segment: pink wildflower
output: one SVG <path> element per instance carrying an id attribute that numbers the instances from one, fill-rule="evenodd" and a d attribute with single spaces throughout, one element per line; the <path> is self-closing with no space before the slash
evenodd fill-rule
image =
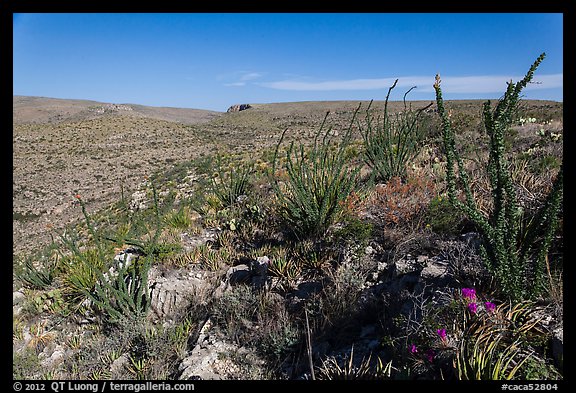
<path id="1" fill-rule="evenodd" d="M 476 293 L 475 289 L 471 288 L 462 288 L 462 296 L 472 301 L 474 301 L 476 298 Z"/>
<path id="2" fill-rule="evenodd" d="M 438 328 L 437 333 L 444 342 L 446 339 L 447 334 L 446 333 L 446 329 L 439 329 Z"/>

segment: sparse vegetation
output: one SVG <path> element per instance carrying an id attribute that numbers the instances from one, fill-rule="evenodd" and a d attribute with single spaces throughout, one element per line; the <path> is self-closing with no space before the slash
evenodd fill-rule
<path id="1" fill-rule="evenodd" d="M 563 316 L 562 149 L 562 104 L 519 100 L 519 93 L 532 76 L 530 72 L 520 83 L 511 83 L 498 105 L 468 101 L 443 102 L 437 81 L 438 116 L 429 117 L 426 104 L 398 102 L 372 102 L 366 122 L 357 121 L 358 103 L 318 103 L 254 105 L 250 110 L 217 117 L 198 126 L 121 115 L 51 123 L 40 137 L 36 125 L 15 123 L 15 157 L 24 153 L 20 138 L 40 149 L 70 127 L 119 144 L 127 137 L 141 142 L 158 130 L 171 137 L 135 147 L 114 184 L 120 195 L 75 197 L 83 183 L 77 179 L 65 202 L 79 220 L 65 223 L 64 214 L 47 207 L 51 214 L 15 203 L 14 227 L 34 226 L 45 219 L 64 220 L 46 232 L 59 234 L 46 243 L 14 256 L 13 375 L 15 379 L 246 379 L 424 379 L 431 380 L 490 379 L 563 380 L 562 323 Z M 77 170 L 99 170 L 101 155 L 75 135 Z M 22 193 L 44 197 L 32 184 L 23 187 L 14 183 L 15 200 Z M 175 151 L 147 160 L 146 148 L 159 152 L 162 145 Z M 128 173 L 148 176 L 142 181 L 128 181 Z M 57 163 L 61 156 L 52 148 L 49 162 Z M 376 120 L 371 116 L 380 107 L 385 115 Z M 512 109 L 521 102 L 522 117 Z M 109 181 L 102 170 L 97 181 Z M 37 214 L 41 219 L 23 219 Z"/>

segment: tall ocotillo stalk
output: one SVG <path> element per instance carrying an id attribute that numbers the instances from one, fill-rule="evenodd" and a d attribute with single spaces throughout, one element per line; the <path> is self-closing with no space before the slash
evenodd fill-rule
<path id="1" fill-rule="evenodd" d="M 493 111 L 489 100 L 483 105 L 483 124 L 490 139 L 487 170 L 492 192 L 493 208 L 487 217 L 480 211 L 473 197 L 468 176 L 465 170 L 463 162 L 456 150 L 455 135 L 443 104 L 440 76 L 436 76 L 435 88 L 438 111 L 442 121 L 443 144 L 447 160 L 447 170 L 446 174 L 448 194 L 451 204 L 464 213 L 476 224 L 483 238 L 482 253 L 489 269 L 499 282 L 503 293 L 514 300 L 536 297 L 543 290 L 545 281 L 545 260 L 559 219 L 558 215 L 562 198 L 563 164 L 546 199 L 532 219 L 525 225 L 526 218 L 518 203 L 513 182 L 510 175 L 504 147 L 504 136 L 511 126 L 519 101 L 521 92 L 532 79 L 535 71 L 546 55 L 543 52 L 533 64 L 523 79 L 517 83 L 509 82 L 505 93 Z M 464 202 L 458 198 L 458 190 L 464 191 Z"/>
<path id="2" fill-rule="evenodd" d="M 432 103 L 418 110 L 413 110 L 406 105 L 406 97 L 413 87 L 404 94 L 404 110 L 393 117 L 388 113 L 388 103 L 390 94 L 397 84 L 398 78 L 389 89 L 385 101 L 383 116 L 378 116 L 374 122 L 370 110 L 372 101 L 366 111 L 366 126 L 364 130 L 362 124 L 358 123 L 359 129 L 361 130 L 365 146 L 365 161 L 373 170 L 376 178 L 383 181 L 387 181 L 393 177 L 406 178 L 406 165 L 418 154 L 420 145 L 424 137 L 421 114 L 432 105 Z"/>

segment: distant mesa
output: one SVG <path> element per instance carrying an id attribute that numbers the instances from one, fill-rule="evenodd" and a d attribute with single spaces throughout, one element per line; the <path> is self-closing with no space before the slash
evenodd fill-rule
<path id="1" fill-rule="evenodd" d="M 229 107 L 227 111 L 228 113 L 233 112 L 237 112 L 241 111 L 246 110 L 252 107 L 250 104 L 237 104 Z"/>

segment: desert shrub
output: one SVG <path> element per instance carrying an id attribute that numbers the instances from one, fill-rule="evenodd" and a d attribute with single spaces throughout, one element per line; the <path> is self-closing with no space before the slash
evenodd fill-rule
<path id="1" fill-rule="evenodd" d="M 389 90 L 385 100 L 384 112 L 382 116 L 378 116 L 374 121 L 370 106 L 366 113 L 366 128 L 359 123 L 365 146 L 365 161 L 373 169 L 377 180 L 386 181 L 394 177 L 406 178 L 407 163 L 411 162 L 416 156 L 426 135 L 425 130 L 423 112 L 432 105 L 432 104 L 418 110 L 414 110 L 406 105 L 405 97 L 414 87 L 407 91 L 404 96 L 404 110 L 392 116 L 388 112 L 388 101 L 390 93 L 399 80 L 396 80 Z"/>
<path id="2" fill-rule="evenodd" d="M 130 326 L 133 322 L 129 320 L 124 321 L 123 330 L 131 329 L 131 338 L 128 347 L 128 362 L 125 368 L 126 375 L 131 379 L 164 380 L 174 378 L 178 373 L 178 367 L 185 356 L 188 339 L 198 329 L 200 321 L 194 317 L 190 316 L 181 320 L 173 326 L 155 326 L 148 323 L 142 323 L 140 328 L 136 329 Z"/>
<path id="3" fill-rule="evenodd" d="M 200 257 L 199 261 L 202 267 L 207 270 L 212 271 L 217 271 L 226 266 L 232 265 L 232 260 L 235 255 L 233 247 L 231 246 L 222 247 L 215 249 L 209 246 L 204 245 L 199 247 Z"/>
<path id="4" fill-rule="evenodd" d="M 361 306 L 359 303 L 364 285 L 366 272 L 356 263 L 344 263 L 333 269 L 327 271 L 327 280 L 321 292 L 315 294 L 307 306 L 312 316 L 313 321 L 311 323 L 318 332 L 331 332 L 342 337 L 346 336 L 345 331 L 357 322 L 353 316 L 360 310 Z"/>
<path id="5" fill-rule="evenodd" d="M 139 258 L 130 264 L 128 263 L 126 258 L 122 261 L 115 260 L 113 267 L 116 273 L 106 276 L 102 276 L 96 284 L 94 291 L 88 293 L 89 299 L 105 313 L 108 322 L 115 323 L 121 318 L 125 316 L 133 316 L 139 318 L 145 316 L 150 306 L 150 302 L 147 276 L 151 265 L 151 259 L 149 255 L 141 259 Z"/>
<path id="6" fill-rule="evenodd" d="M 87 293 L 93 290 L 96 283 L 107 267 L 106 259 L 105 261 L 96 250 L 92 248 L 82 251 L 78 249 L 77 252 L 63 257 L 60 269 L 60 275 L 62 279 L 63 293 L 68 302 L 74 305 L 78 305 L 88 298 Z M 112 260 L 112 255 L 108 257 Z M 72 243 L 68 243 L 72 247 Z"/>
<path id="7" fill-rule="evenodd" d="M 320 271 L 332 261 L 337 258 L 334 248 L 330 246 L 332 242 L 327 243 L 320 240 L 312 240 L 308 239 L 306 240 L 300 241 L 294 244 L 290 250 L 290 254 L 297 266 L 301 267 L 310 271 Z"/>
<path id="8" fill-rule="evenodd" d="M 540 157 L 534 165 L 535 173 L 542 174 L 554 170 L 561 168 L 561 162 L 556 156 L 550 155 L 545 154 Z"/>
<path id="9" fill-rule="evenodd" d="M 137 258 L 129 264 L 126 259 L 120 261 L 114 259 L 111 265 L 104 259 L 100 257 L 94 249 L 83 251 L 77 250 L 64 266 L 63 275 L 63 293 L 68 302 L 78 306 L 88 299 L 97 309 L 103 312 L 108 322 L 116 322 L 122 315 L 143 314 L 149 306 L 147 286 L 147 274 L 151 261 L 147 256 L 143 262 Z M 112 260 L 112 256 L 107 260 Z M 104 272 L 109 268 L 109 272 Z"/>
<path id="10" fill-rule="evenodd" d="M 262 354 L 272 361 L 272 364 L 278 364 L 291 353 L 296 346 L 301 342 L 301 331 L 297 325 L 293 322 L 291 317 L 281 304 L 277 304 L 273 306 L 276 310 L 271 319 L 269 314 L 265 317 L 260 315 L 259 323 L 263 328 L 261 332 L 257 335 L 258 339 L 258 349 Z"/>
<path id="11" fill-rule="evenodd" d="M 272 185 L 279 204 L 280 214 L 286 226 L 299 238 L 321 237 L 334 222 L 342 211 L 342 202 L 346 200 L 357 185 L 359 173 L 359 168 L 353 169 L 347 165 L 346 150 L 352 141 L 352 126 L 357 113 L 360 107 L 354 113 L 353 118 L 348 129 L 343 135 L 340 142 L 335 145 L 330 138 L 332 127 L 324 132 L 324 126 L 329 113 L 327 113 L 319 130 L 316 134 L 311 148 L 307 152 L 302 142 L 295 150 L 295 143 L 291 143 L 286 153 L 286 160 L 284 166 L 287 177 L 286 182 L 281 182 L 276 174 L 279 150 L 287 130 L 283 132 L 274 154 L 272 166 Z"/>
<path id="12" fill-rule="evenodd" d="M 337 243 L 354 243 L 363 246 L 367 245 L 367 244 L 372 237 L 374 232 L 374 225 L 367 221 L 360 219 L 359 217 L 349 216 L 344 219 L 343 223 L 343 227 L 334 232 L 334 237 Z"/>
<path id="13" fill-rule="evenodd" d="M 434 188 L 434 184 L 428 179 L 420 175 L 415 175 L 404 181 L 399 177 L 393 177 L 385 184 L 376 185 L 371 203 L 368 211 L 382 223 L 389 226 L 407 225 L 413 220 L 419 217 L 424 212 L 432 198 Z"/>
<path id="14" fill-rule="evenodd" d="M 248 346 L 256 349 L 274 363 L 280 361 L 282 357 L 287 355 L 290 351 L 300 340 L 300 332 L 295 322 L 290 319 L 284 304 L 284 300 L 271 292 L 263 291 L 255 291 L 246 285 L 239 285 L 224 293 L 213 305 L 213 316 L 214 320 L 224 333 L 227 338 L 239 344 Z"/>
<path id="15" fill-rule="evenodd" d="M 192 224 L 192 220 L 190 214 L 190 209 L 185 206 L 181 206 L 178 210 L 174 210 L 168 213 L 164 218 L 164 220 L 169 227 L 180 229 L 188 229 Z"/>
<path id="16" fill-rule="evenodd" d="M 172 379 L 177 373 L 179 364 L 186 352 L 185 347 L 190 334 L 198 327 L 198 321 L 192 316 L 180 318 L 173 326 L 157 326 L 143 320 L 129 317 L 120 318 L 116 324 L 107 326 L 104 334 L 93 336 L 83 344 L 81 350 L 75 352 L 66 364 L 69 379 L 88 379 L 92 380 L 113 379 L 121 379 L 125 380 L 144 379 L 154 380 L 163 379 Z M 115 367 L 111 367 L 117 360 L 121 361 Z"/>
<path id="17" fill-rule="evenodd" d="M 491 293 L 496 291 L 494 280 L 492 276 L 487 269 L 485 264 L 480 256 L 477 244 L 479 236 L 475 233 L 471 233 L 466 235 L 467 239 L 449 240 L 440 241 L 437 246 L 441 254 L 448 262 L 448 266 L 447 272 L 455 282 L 462 286 L 472 286 L 486 293 Z"/>
<path id="18" fill-rule="evenodd" d="M 13 352 L 13 371 L 12 375 L 14 380 L 26 380 L 38 378 L 38 376 L 42 370 L 42 367 L 39 360 L 37 355 L 33 349 L 29 348 L 26 348 L 21 351 Z"/>
<path id="19" fill-rule="evenodd" d="M 534 173 L 532 169 L 533 160 L 519 155 L 510 158 L 509 165 L 510 174 L 513 181 L 516 186 L 518 202 L 521 208 L 528 212 L 536 212 L 546 198 L 547 193 L 549 192 L 552 182 L 551 176 L 540 176 Z"/>
<path id="20" fill-rule="evenodd" d="M 560 380 L 563 378 L 561 373 L 551 364 L 547 362 L 544 362 L 540 359 L 533 357 L 529 357 L 523 366 L 522 375 L 524 380 Z"/>
<path id="21" fill-rule="evenodd" d="M 299 277 L 302 267 L 298 260 L 291 255 L 285 247 L 275 247 L 269 255 L 270 260 L 268 268 L 268 272 L 274 276 L 283 279 L 289 283 Z"/>
<path id="22" fill-rule="evenodd" d="M 426 223 L 426 227 L 439 234 L 447 234 L 454 235 L 459 233 L 464 217 L 458 210 L 453 207 L 448 198 L 437 196 L 431 200 L 427 209 L 425 219 Z"/>
<path id="23" fill-rule="evenodd" d="M 454 131 L 444 108 L 440 83 L 440 76 L 436 76 L 435 88 L 438 111 L 443 123 L 443 143 L 447 161 L 446 175 L 448 194 L 451 203 L 471 220 L 478 228 L 483 238 L 482 253 L 488 267 L 499 283 L 503 293 L 511 299 L 517 300 L 537 297 L 545 288 L 546 274 L 545 265 L 549 249 L 557 227 L 561 205 L 563 186 L 563 165 L 561 165 L 553 185 L 545 200 L 534 214 L 525 214 L 519 206 L 515 188 L 510 173 L 504 146 L 506 134 L 514 121 L 521 91 L 531 81 L 535 71 L 546 55 L 542 54 L 533 64 L 523 79 L 516 83 L 510 82 L 504 95 L 493 110 L 489 100 L 484 104 L 483 115 L 484 126 L 490 139 L 488 162 L 486 166 L 491 187 L 493 200 L 491 212 L 487 216 L 478 208 L 471 189 L 469 177 L 465 169 L 463 161 L 456 151 Z M 461 200 L 458 190 L 463 190 L 463 200 Z"/>
<path id="24" fill-rule="evenodd" d="M 67 264 L 66 282 L 64 292 L 77 302 L 81 303 L 85 300 L 89 300 L 93 307 L 103 313 L 107 322 L 114 324 L 124 317 L 142 318 L 148 311 L 150 304 L 148 284 L 148 273 L 154 257 L 162 251 L 162 247 L 157 244 L 161 231 L 161 223 L 156 190 L 153 184 L 153 193 L 156 229 L 150 240 L 146 241 L 124 239 L 126 243 L 139 247 L 144 255 L 144 258 L 136 257 L 128 261 L 128 254 L 124 254 L 124 259 L 113 258 L 106 252 L 106 248 L 102 243 L 102 237 L 97 235 L 91 219 L 86 210 L 85 204 L 80 195 L 76 197 L 81 206 L 87 228 L 95 245 L 83 251 L 78 245 L 75 238 L 64 233 L 59 235 L 71 258 L 71 263 Z"/>

